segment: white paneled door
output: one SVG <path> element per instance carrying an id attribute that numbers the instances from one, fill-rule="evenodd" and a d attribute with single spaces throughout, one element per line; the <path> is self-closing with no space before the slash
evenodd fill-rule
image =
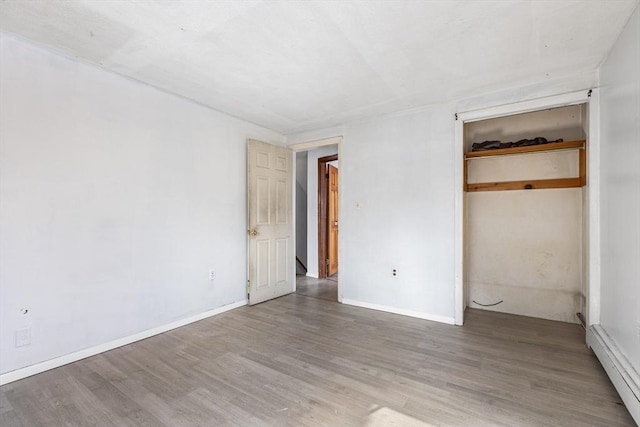
<path id="1" fill-rule="evenodd" d="M 289 149 L 249 139 L 248 146 L 248 281 L 249 305 L 255 304 L 293 292 L 295 261 L 293 249 L 292 162 L 292 153 Z"/>

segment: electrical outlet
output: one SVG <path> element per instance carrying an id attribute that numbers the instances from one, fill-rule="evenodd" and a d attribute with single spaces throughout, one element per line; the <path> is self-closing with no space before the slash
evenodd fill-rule
<path id="1" fill-rule="evenodd" d="M 28 326 L 27 328 L 23 328 L 15 330 L 15 347 L 21 347 L 30 345 L 31 339 L 31 330 Z"/>
<path id="2" fill-rule="evenodd" d="M 392 270 L 392 274 L 395 278 L 398 274 L 397 273 L 397 269 L 395 268 L 393 268 Z"/>
<path id="3" fill-rule="evenodd" d="M 216 279 L 216 273 L 215 269 L 211 269 L 210 271 L 209 269 L 209 280 L 212 281 Z"/>

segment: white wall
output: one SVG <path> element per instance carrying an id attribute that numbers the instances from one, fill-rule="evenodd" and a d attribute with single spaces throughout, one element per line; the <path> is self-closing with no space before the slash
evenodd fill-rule
<path id="1" fill-rule="evenodd" d="M 294 154 L 296 155 L 296 208 L 296 256 L 306 265 L 308 264 L 307 255 L 307 152 L 299 152 Z M 304 270 L 296 261 L 296 268 L 297 274 L 305 274 Z"/>
<path id="2" fill-rule="evenodd" d="M 466 250 L 468 302 L 470 307 L 575 323 L 579 322 L 575 314 L 582 311 L 582 208 L 582 189 L 578 188 L 533 190 L 472 192 L 466 194 Z M 551 140 L 562 138 L 566 141 L 584 139 L 582 105 L 572 106 L 467 123 L 464 130 L 466 150 L 470 150 L 472 142 L 481 142 L 487 140 L 514 141 L 541 136 Z M 516 180 L 578 177 L 578 150 L 508 156 L 498 156 L 474 159 L 467 162 L 469 182 L 491 182 Z"/>
<path id="3" fill-rule="evenodd" d="M 318 257 L 318 159 L 324 157 L 339 153 L 337 145 L 330 145 L 312 149 L 307 152 L 307 260 L 308 276 L 317 278 L 319 274 Z"/>
<path id="4" fill-rule="evenodd" d="M 579 188 L 536 190 L 472 192 L 467 194 L 467 237 L 469 307 L 574 323 L 579 321 L 574 313 L 580 312 L 582 263 L 582 192 Z M 499 305 L 484 307 L 478 304 L 494 304 L 501 301 Z"/>
<path id="5" fill-rule="evenodd" d="M 453 312 L 453 140 L 454 135 L 453 112 L 449 107 L 440 105 L 409 113 L 345 126 L 341 158 L 341 239 L 340 280 L 343 284 L 343 298 L 348 302 L 362 303 L 400 310 L 452 322 Z M 394 268 L 398 271 L 398 276 L 391 275 Z"/>
<path id="6" fill-rule="evenodd" d="M 640 134 L 640 9 L 637 8 L 601 69 L 601 206 L 602 248 L 601 325 L 613 340 L 618 348 L 632 364 L 636 371 L 640 372 Z"/>
<path id="7" fill-rule="evenodd" d="M 250 137 L 274 143 L 283 143 L 281 135 L 222 114 L 133 81 L 66 58 L 2 34 L 0 55 L 0 372 L 4 373 L 246 299 L 246 139 Z M 14 348 L 14 330 L 31 326 L 31 346 Z M 208 280 L 209 268 L 216 268 L 217 278 L 213 283 Z"/>

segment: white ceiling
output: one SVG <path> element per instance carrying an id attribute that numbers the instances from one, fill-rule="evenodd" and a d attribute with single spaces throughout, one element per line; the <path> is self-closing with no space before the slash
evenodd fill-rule
<path id="1" fill-rule="evenodd" d="M 533 83 L 596 69 L 608 52 L 639 0 L 566 0 L 282 1 L 173 1 L 103 1 L 5 0 L 0 2 L 0 29 L 51 47 L 100 66 L 255 123 L 285 133 L 336 125 L 344 122 L 428 104 L 445 102 L 508 87 Z"/>

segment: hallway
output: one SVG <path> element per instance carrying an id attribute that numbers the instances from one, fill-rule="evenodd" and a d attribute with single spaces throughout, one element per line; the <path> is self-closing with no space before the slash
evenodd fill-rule
<path id="1" fill-rule="evenodd" d="M 337 302 L 338 288 L 338 273 L 324 279 L 317 279 L 299 274 L 296 279 L 296 294 Z"/>

